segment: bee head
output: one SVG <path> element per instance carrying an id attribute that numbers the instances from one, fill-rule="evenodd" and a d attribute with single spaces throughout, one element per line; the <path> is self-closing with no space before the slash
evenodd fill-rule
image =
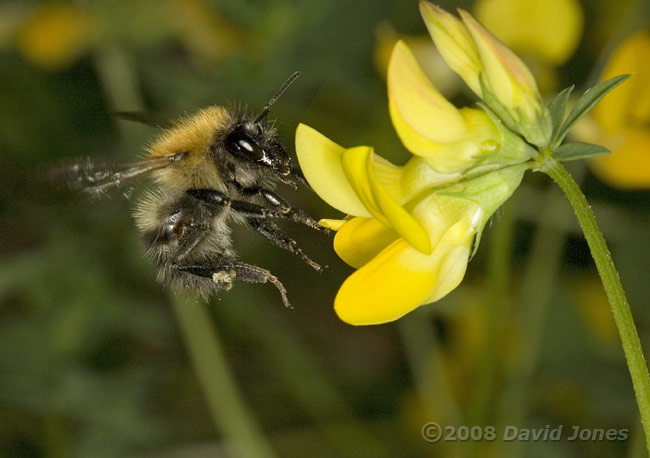
<path id="1" fill-rule="evenodd" d="M 298 183 L 307 184 L 299 170 L 293 167 L 291 159 L 273 133 L 270 133 L 266 125 L 266 118 L 258 119 L 253 122 L 241 122 L 235 125 L 225 137 L 223 142 L 227 152 L 241 160 L 259 165 L 270 170 L 284 183 L 296 187 Z"/>
<path id="2" fill-rule="evenodd" d="M 269 169 L 277 176 L 279 180 L 296 188 L 299 182 L 308 186 L 301 172 L 294 168 L 288 155 L 277 139 L 273 130 L 267 126 L 267 116 L 271 107 L 300 74 L 296 71 L 282 86 L 270 100 L 259 115 L 253 121 L 239 121 L 224 138 L 224 147 L 232 155 L 242 160 L 256 164 Z"/>
<path id="3" fill-rule="evenodd" d="M 254 122 L 241 122 L 235 125 L 224 138 L 224 147 L 230 154 L 242 160 L 262 166 L 270 169 L 278 175 L 289 175 L 291 171 L 291 163 L 289 158 L 283 147 L 271 135 L 271 139 L 267 139 L 266 128 L 265 124 Z"/>

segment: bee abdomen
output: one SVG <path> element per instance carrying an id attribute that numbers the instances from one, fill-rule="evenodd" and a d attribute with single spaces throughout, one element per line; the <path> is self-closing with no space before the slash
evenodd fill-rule
<path id="1" fill-rule="evenodd" d="M 154 260 L 159 268 L 158 281 L 170 285 L 178 290 L 194 290 L 204 297 L 219 289 L 229 289 L 230 285 L 227 281 L 215 281 L 197 276 L 182 270 L 182 266 L 208 262 L 217 259 L 234 259 L 230 231 L 226 223 L 228 216 L 228 209 L 216 210 L 207 208 L 204 204 L 188 195 L 183 194 L 174 198 L 159 191 L 146 194 L 136 206 L 135 216 L 148 256 Z"/>

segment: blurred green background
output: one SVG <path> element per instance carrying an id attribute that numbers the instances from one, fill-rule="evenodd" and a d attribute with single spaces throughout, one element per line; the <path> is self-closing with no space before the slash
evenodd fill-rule
<path id="1" fill-rule="evenodd" d="M 586 245 L 566 201 L 545 177 L 531 174 L 490 226 L 461 286 L 443 301 L 422 308 L 393 324 L 355 328 L 339 321 L 332 308 L 335 291 L 352 269 L 335 257 L 330 238 L 298 226 L 286 227 L 311 257 L 329 268 L 321 275 L 244 227 L 236 232 L 241 259 L 271 269 L 285 285 L 295 310 L 285 310 L 273 286 L 240 284 L 206 304 L 174 296 L 155 281 L 156 267 L 146 258 L 130 215 L 131 201 L 121 197 L 90 201 L 42 178 L 48 167 L 81 155 L 112 160 L 133 160 L 156 134 L 156 129 L 116 120 L 115 111 L 142 110 L 168 120 L 208 105 L 241 103 L 258 111 L 292 71 L 302 75 L 274 106 L 272 112 L 288 150 L 292 151 L 296 124 L 306 122 L 344 146 L 372 144 L 380 155 L 401 164 L 408 156 L 390 125 L 383 74 L 388 48 L 397 36 L 407 38 L 448 96 L 460 105 L 473 103 L 473 97 L 437 63 L 415 1 L 325 0 L 193 0 L 129 1 L 91 0 L 71 2 L 8 1 L 0 4 L 0 374 L 0 457 L 188 457 L 245 456 L 316 457 L 517 457 L 646 456 L 631 384 L 611 315 Z M 650 193 L 641 186 L 624 190 L 596 177 L 584 163 L 568 165 L 582 185 L 609 242 L 648 355 L 650 344 Z M 534 48 L 508 42 L 530 63 L 546 96 L 574 82 L 580 89 L 596 82 L 610 54 L 631 32 L 650 31 L 647 1 L 583 1 L 576 6 L 584 19 L 563 57 L 541 56 Z M 611 441 L 450 442 L 426 443 L 419 431 L 432 420 L 443 426 L 512 425 L 519 428 L 572 427 L 629 430 L 628 439 Z M 312 193 L 281 188 L 280 194 L 318 218 L 340 216 Z M 503 11 L 502 17 L 528 31 L 534 26 Z M 440 1 L 442 7 L 474 9 L 472 2 Z M 483 9 L 503 7 L 487 0 Z"/>

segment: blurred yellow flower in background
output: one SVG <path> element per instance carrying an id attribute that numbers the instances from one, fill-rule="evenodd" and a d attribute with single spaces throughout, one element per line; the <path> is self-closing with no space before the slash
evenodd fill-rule
<path id="1" fill-rule="evenodd" d="M 592 157 L 589 162 L 593 171 L 604 181 L 611 186 L 623 189 L 641 189 L 650 188 L 650 35 L 645 32 L 639 32 L 627 38 L 616 48 L 604 69 L 601 80 L 605 80 L 621 73 L 631 73 L 629 81 L 603 99 L 593 110 L 589 117 L 583 119 L 574 133 L 582 140 L 600 144 L 609 149 L 611 154 Z"/>
<path id="2" fill-rule="evenodd" d="M 89 50 L 113 46 L 153 46 L 171 38 L 179 40 L 184 48 L 193 56 L 198 64 L 210 66 L 240 50 L 246 41 L 241 31 L 223 19 L 219 13 L 204 0 L 166 0 L 162 2 L 150 1 L 133 2 L 117 1 L 86 4 L 83 8 L 73 3 L 58 3 L 14 8 L 2 13 L 8 16 L 0 27 L 0 44 L 7 42 L 19 51 L 27 61 L 47 71 L 61 71 L 72 65 Z"/>
<path id="3" fill-rule="evenodd" d="M 570 283 L 573 296 L 582 319 L 586 327 L 600 340 L 609 343 L 617 343 L 617 330 L 611 312 L 608 301 L 598 277 L 593 276 L 583 276 L 572 278 Z"/>
<path id="4" fill-rule="evenodd" d="M 478 0 L 474 6 L 474 13 L 484 26 L 492 32 L 510 48 L 521 54 L 533 56 L 549 64 L 556 66 L 565 62 L 574 52 L 579 42 L 583 26 L 583 14 L 578 0 L 529 0 L 524 2 L 517 0 Z"/>
<path id="5" fill-rule="evenodd" d="M 208 3 L 204 0 L 169 0 L 169 18 L 171 27 L 183 42 L 186 48 L 196 56 L 197 63 L 209 66 L 228 56 L 240 51 L 246 41 L 244 33 L 229 23 Z"/>
<path id="6" fill-rule="evenodd" d="M 73 4 L 63 3 L 59 4 L 41 5 L 28 15 L 25 21 L 17 31 L 16 38 L 16 46 L 29 62 L 49 70 L 60 70 L 66 68 L 79 58 L 89 47 L 93 40 L 93 32 L 92 17 L 85 11 Z"/>

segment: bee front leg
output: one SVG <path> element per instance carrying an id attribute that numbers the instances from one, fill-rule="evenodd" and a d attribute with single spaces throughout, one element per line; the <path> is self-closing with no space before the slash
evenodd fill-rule
<path id="1" fill-rule="evenodd" d="M 249 224 L 270 241 L 278 247 L 289 251 L 297 255 L 306 263 L 315 270 L 319 272 L 323 272 L 323 267 L 314 261 L 305 254 L 298 245 L 296 241 L 291 238 L 274 223 L 267 221 L 250 219 Z"/>
<path id="2" fill-rule="evenodd" d="M 271 272 L 263 268 L 254 265 L 232 260 L 217 260 L 210 262 L 209 260 L 206 264 L 186 265 L 181 265 L 176 267 L 177 270 L 201 277 L 206 278 L 210 278 L 224 289 L 230 289 L 232 282 L 235 278 L 246 282 L 255 283 L 271 283 L 277 288 L 281 295 L 285 307 L 289 308 L 293 308 L 288 300 L 286 288 Z"/>
<path id="3" fill-rule="evenodd" d="M 301 223 L 311 228 L 322 232 L 329 233 L 329 229 L 322 226 L 314 219 L 300 209 L 291 206 L 288 202 L 272 191 L 269 190 L 262 187 L 254 187 L 250 188 L 243 188 L 239 191 L 246 196 L 253 196 L 257 195 L 263 198 L 266 202 L 286 216 L 288 218 L 296 222 Z"/>
<path id="4" fill-rule="evenodd" d="M 245 201 L 232 199 L 225 193 L 212 189 L 202 189 L 190 189 L 186 191 L 188 195 L 202 202 L 214 212 L 221 212 L 224 208 L 228 208 L 248 218 L 264 219 L 268 217 L 283 218 L 288 218 L 289 216 L 279 210 L 266 208 L 266 207 Z"/>

